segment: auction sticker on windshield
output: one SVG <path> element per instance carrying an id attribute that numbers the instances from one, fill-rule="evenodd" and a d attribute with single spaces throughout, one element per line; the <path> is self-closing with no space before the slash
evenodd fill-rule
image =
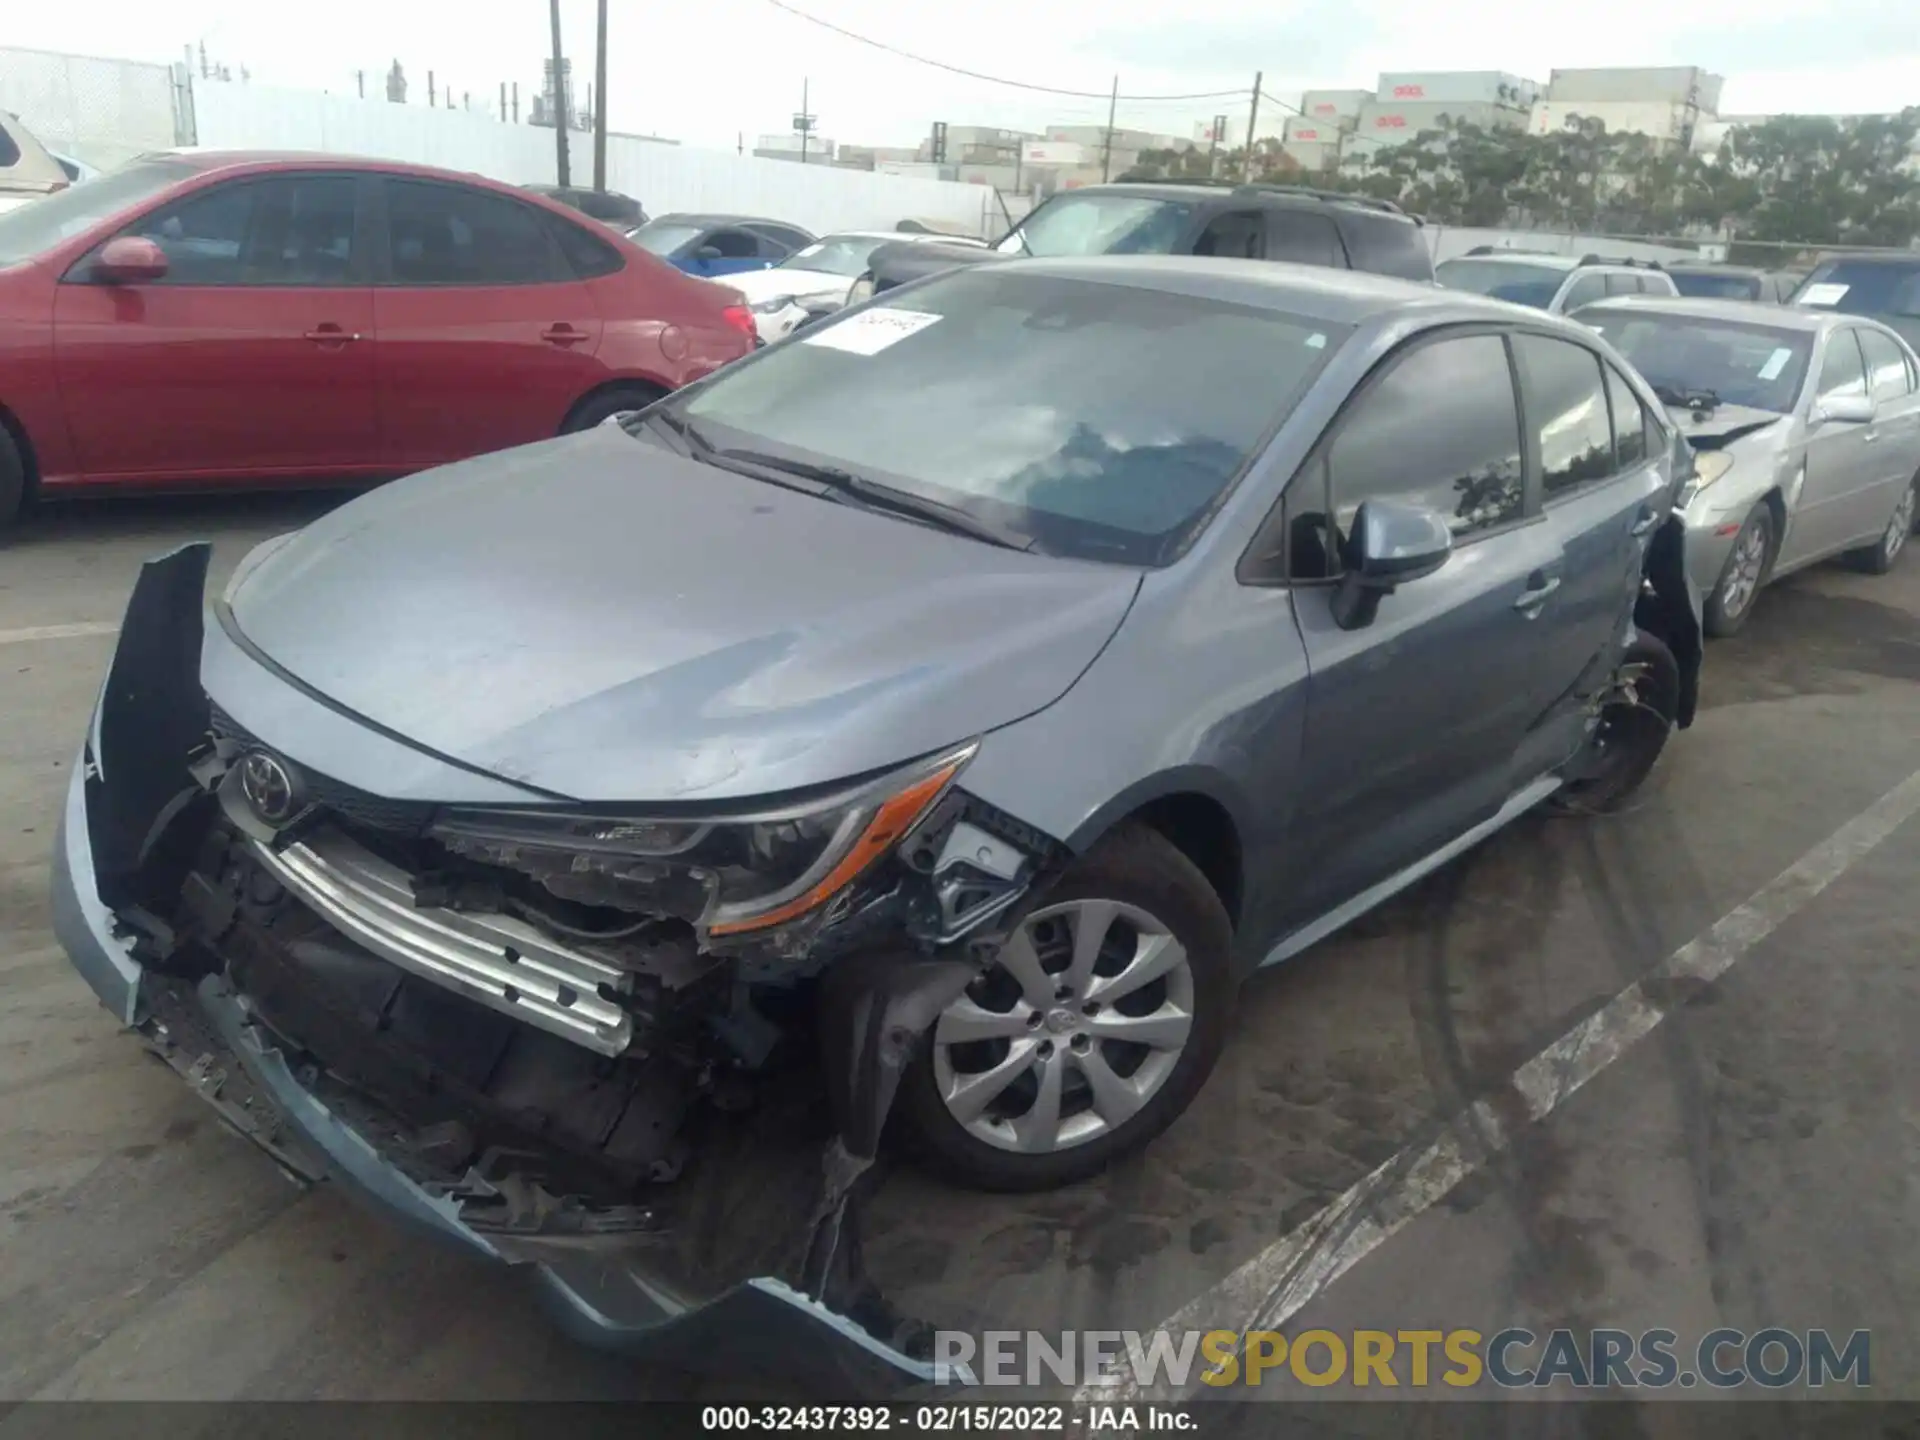
<path id="1" fill-rule="evenodd" d="M 1771 381 L 1778 378 L 1793 355 L 1791 348 L 1777 348 L 1772 351 L 1767 360 L 1758 373 L 1758 379 L 1765 381 Z"/>
<path id="2" fill-rule="evenodd" d="M 1834 306 L 1843 298 L 1851 287 L 1845 284 L 1821 283 L 1809 286 L 1796 300 L 1797 304 L 1817 306 Z"/>
<path id="3" fill-rule="evenodd" d="M 939 321 L 939 315 L 885 307 L 879 307 L 858 314 L 805 336 L 800 343 L 837 349 L 859 355 L 874 355 Z"/>

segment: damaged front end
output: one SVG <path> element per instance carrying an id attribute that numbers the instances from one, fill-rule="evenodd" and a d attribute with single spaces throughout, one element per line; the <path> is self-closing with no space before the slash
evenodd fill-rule
<path id="1" fill-rule="evenodd" d="M 933 1380 L 928 1326 L 899 1312 L 864 1267 L 861 1228 L 883 1127 L 918 1040 L 990 957 L 1014 908 L 1058 858 L 1059 847 L 955 786 L 970 746 L 831 792 L 723 814 L 668 807 L 630 815 L 528 795 L 487 776 L 470 803 L 392 798 L 338 783 L 288 753 L 290 730 L 258 736 L 208 695 L 204 673 L 245 662 L 270 673 L 217 605 L 218 629 L 202 626 L 207 547 L 191 545 L 143 569 L 63 816 L 53 891 L 59 937 L 100 997 L 237 1127 L 302 1179 L 342 1179 L 399 1217 L 489 1258 L 532 1268 L 572 1329 L 586 1339 L 685 1367 L 744 1364 L 806 1382 L 885 1388 Z"/>

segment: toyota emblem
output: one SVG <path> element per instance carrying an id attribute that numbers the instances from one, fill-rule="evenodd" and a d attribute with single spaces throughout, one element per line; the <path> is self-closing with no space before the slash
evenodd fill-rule
<path id="1" fill-rule="evenodd" d="M 294 776 L 287 765 L 274 756 L 264 751 L 252 751 L 241 762 L 241 790 L 249 806 L 261 820 L 277 825 L 292 817 L 297 806 L 298 788 Z"/>

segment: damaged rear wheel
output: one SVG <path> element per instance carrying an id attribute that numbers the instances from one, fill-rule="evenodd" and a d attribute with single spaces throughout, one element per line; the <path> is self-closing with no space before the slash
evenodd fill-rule
<path id="1" fill-rule="evenodd" d="M 1219 1057 L 1233 988 L 1229 961 L 1231 927 L 1223 905 L 1198 868 L 1150 827 L 1128 823 L 1091 849 L 1039 900 L 1002 947 L 996 960 L 938 1019 L 903 1085 L 903 1106 L 928 1158 L 957 1183 L 1001 1192 L 1047 1189 L 1082 1179 L 1153 1138 L 1186 1108 Z"/>

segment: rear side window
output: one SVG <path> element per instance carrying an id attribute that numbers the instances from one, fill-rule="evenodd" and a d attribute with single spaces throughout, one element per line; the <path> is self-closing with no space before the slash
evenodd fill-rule
<path id="1" fill-rule="evenodd" d="M 1475 335 L 1425 344 L 1398 362 L 1347 413 L 1326 453 L 1336 552 L 1343 555 L 1359 505 L 1369 499 L 1398 500 L 1430 507 L 1447 519 L 1456 537 L 1469 536 L 1520 517 L 1523 505 L 1520 429 L 1506 347 L 1498 335 Z"/>
<path id="2" fill-rule="evenodd" d="M 552 214 L 546 214 L 545 218 L 562 253 L 575 275 L 582 279 L 597 278 L 615 273 L 623 268 L 624 262 L 619 252 L 603 239 L 590 233 L 583 227 Z"/>
<path id="3" fill-rule="evenodd" d="M 1421 228 L 1404 218 L 1360 212 L 1342 214 L 1342 229 L 1349 262 L 1354 269 L 1403 278 L 1426 281 L 1434 280 L 1432 256 Z"/>
<path id="4" fill-rule="evenodd" d="M 1338 268 L 1346 266 L 1346 259 L 1335 225 L 1326 215 L 1312 212 L 1276 208 L 1266 214 L 1266 259 Z"/>
<path id="5" fill-rule="evenodd" d="M 541 212 L 494 193 L 438 182 L 386 179 L 385 184 L 389 237 L 389 274 L 393 284 L 426 286 L 451 285 L 483 286 L 527 284 L 562 279 L 556 245 L 541 220 Z"/>
<path id="6" fill-rule="evenodd" d="M 1548 502 L 1613 474 L 1614 441 L 1601 363 L 1593 352 L 1566 341 L 1535 335 L 1516 335 L 1513 343 L 1526 398 L 1527 415 L 1539 452 L 1544 495 Z"/>
<path id="7" fill-rule="evenodd" d="M 716 249 L 722 259 L 753 259 L 761 257 L 763 243 L 760 237 L 749 231 L 738 229 L 721 229 L 710 232 L 700 243 L 698 249 Z"/>

